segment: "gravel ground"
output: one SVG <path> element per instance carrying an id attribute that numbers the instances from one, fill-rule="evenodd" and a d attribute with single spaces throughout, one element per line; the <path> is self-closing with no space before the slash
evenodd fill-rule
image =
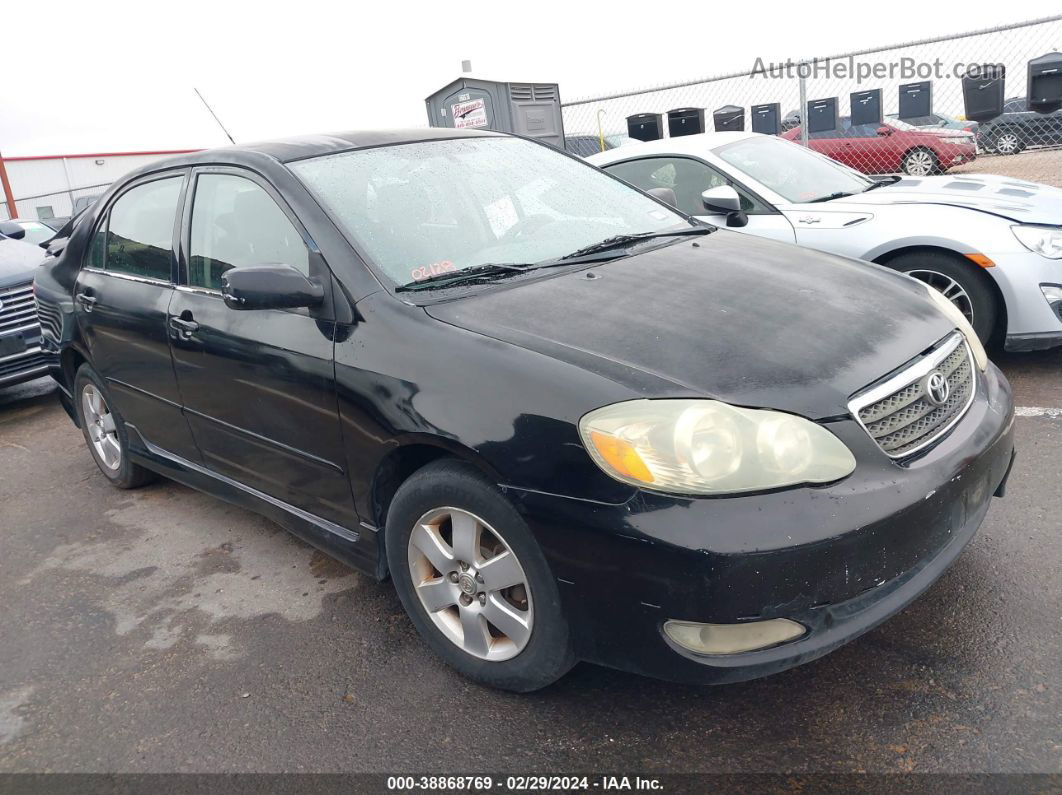
<path id="1" fill-rule="evenodd" d="M 982 154 L 974 161 L 948 170 L 948 174 L 971 173 L 984 173 L 1043 183 L 1057 187 L 1062 187 L 1062 148 L 1048 148 L 1023 151 L 1016 155 L 1007 156 L 991 154 Z"/>
<path id="2" fill-rule="evenodd" d="M 307 771 L 442 772 L 702 771 L 723 772 L 1059 772 L 1062 768 L 1060 642 L 1062 493 L 1058 476 L 1062 445 L 1062 351 L 1004 358 L 1023 412 L 1016 423 L 1019 454 L 1006 499 L 996 501 L 977 537 L 950 572 L 910 608 L 859 640 L 814 663 L 759 681 L 713 688 L 677 686 L 582 664 L 556 685 L 526 697 L 496 692 L 468 683 L 438 662 L 415 634 L 389 584 L 375 584 L 314 551 L 264 519 L 169 482 L 126 493 L 108 487 L 45 381 L 0 393 L 0 771 Z"/>

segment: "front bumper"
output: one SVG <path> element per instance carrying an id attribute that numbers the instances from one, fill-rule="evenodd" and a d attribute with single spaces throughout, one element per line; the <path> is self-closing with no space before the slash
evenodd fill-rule
<path id="1" fill-rule="evenodd" d="M 833 485 L 727 498 L 691 499 L 641 493 L 623 505 L 603 505 L 510 489 L 510 494 L 537 534 L 558 581 L 577 654 L 583 659 L 659 678 L 696 683 L 722 683 L 764 676 L 817 658 L 877 625 L 912 601 L 949 567 L 976 531 L 1007 474 L 1013 455 L 1013 412 L 1009 385 L 993 366 L 979 378 L 978 395 L 968 412 L 949 434 L 922 457 L 903 465 L 887 459 L 853 420 L 830 423 L 831 428 L 854 452 L 859 463 L 853 475 Z M 698 655 L 672 643 L 661 630 L 666 619 L 709 623 L 729 623 L 787 617 L 809 628 L 803 638 L 770 649 L 725 656 Z"/>
<path id="2" fill-rule="evenodd" d="M 986 252 L 987 256 L 995 262 L 995 266 L 984 270 L 996 283 L 1004 299 L 1007 324 L 1004 346 L 1007 351 L 1025 351 L 1042 349 L 1062 345 L 1062 320 L 1045 297 L 1041 289 L 1041 284 L 1062 285 L 1062 260 L 1052 260 L 1030 251 Z"/>
<path id="3" fill-rule="evenodd" d="M 17 332 L 20 350 L 8 355 L 0 357 L 0 387 L 10 386 L 43 376 L 48 373 L 49 358 L 40 348 L 40 327 L 35 325 L 21 329 Z M 15 337 L 13 333 L 8 335 L 0 334 L 0 339 L 6 337 Z"/>

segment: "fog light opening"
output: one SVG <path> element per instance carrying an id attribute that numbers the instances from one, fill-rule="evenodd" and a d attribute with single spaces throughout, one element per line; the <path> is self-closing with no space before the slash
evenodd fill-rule
<path id="1" fill-rule="evenodd" d="M 672 641 L 686 649 L 701 654 L 724 655 L 760 650 L 792 641 L 806 634 L 807 630 L 801 623 L 782 618 L 760 621 L 746 622 L 735 624 L 712 624 L 670 620 L 664 624 L 665 633 Z"/>
<path id="2" fill-rule="evenodd" d="M 1062 320 L 1062 286 L 1053 284 L 1041 284 L 1040 287 L 1042 294 L 1049 304 L 1053 312 Z"/>

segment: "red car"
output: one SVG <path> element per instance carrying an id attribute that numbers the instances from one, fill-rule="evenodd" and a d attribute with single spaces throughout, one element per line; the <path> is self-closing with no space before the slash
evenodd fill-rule
<path id="1" fill-rule="evenodd" d="M 971 134 L 959 131 L 949 134 L 942 131 L 926 132 L 898 120 L 889 119 L 882 125 L 851 125 L 849 117 L 841 117 L 838 129 L 809 134 L 808 147 L 857 170 L 871 174 L 903 172 L 910 175 L 921 176 L 945 172 L 948 168 L 976 159 L 976 148 L 974 138 Z M 799 142 L 801 127 L 795 127 L 783 133 L 782 138 Z"/>

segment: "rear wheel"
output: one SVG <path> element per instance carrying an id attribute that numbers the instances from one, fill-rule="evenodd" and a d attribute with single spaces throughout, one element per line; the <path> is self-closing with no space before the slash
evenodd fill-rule
<path id="1" fill-rule="evenodd" d="M 988 278 L 973 265 L 960 260 L 957 256 L 942 252 L 928 251 L 902 255 L 887 263 L 889 267 L 907 274 L 935 289 L 949 299 L 970 322 L 981 341 L 987 343 L 994 330 L 998 313 L 995 297 L 989 285 L 985 283 Z"/>
<path id="2" fill-rule="evenodd" d="M 136 488 L 155 479 L 155 474 L 132 461 L 128 453 L 128 438 L 124 422 L 115 408 L 101 377 L 86 363 L 79 368 L 75 377 L 75 402 L 82 430 L 90 452 L 99 469 L 115 487 L 126 489 Z"/>
<path id="3" fill-rule="evenodd" d="M 543 554 L 523 519 L 498 489 L 467 464 L 449 459 L 427 465 L 402 484 L 391 503 L 385 528 L 388 564 L 400 599 L 418 631 L 438 655 L 467 677 L 494 687 L 521 692 L 542 688 L 562 676 L 574 662 L 558 591 Z"/>
<path id="4" fill-rule="evenodd" d="M 902 163 L 902 169 L 906 174 L 914 176 L 927 176 L 938 172 L 940 168 L 939 162 L 934 152 L 926 148 L 916 148 L 905 154 Z"/>

